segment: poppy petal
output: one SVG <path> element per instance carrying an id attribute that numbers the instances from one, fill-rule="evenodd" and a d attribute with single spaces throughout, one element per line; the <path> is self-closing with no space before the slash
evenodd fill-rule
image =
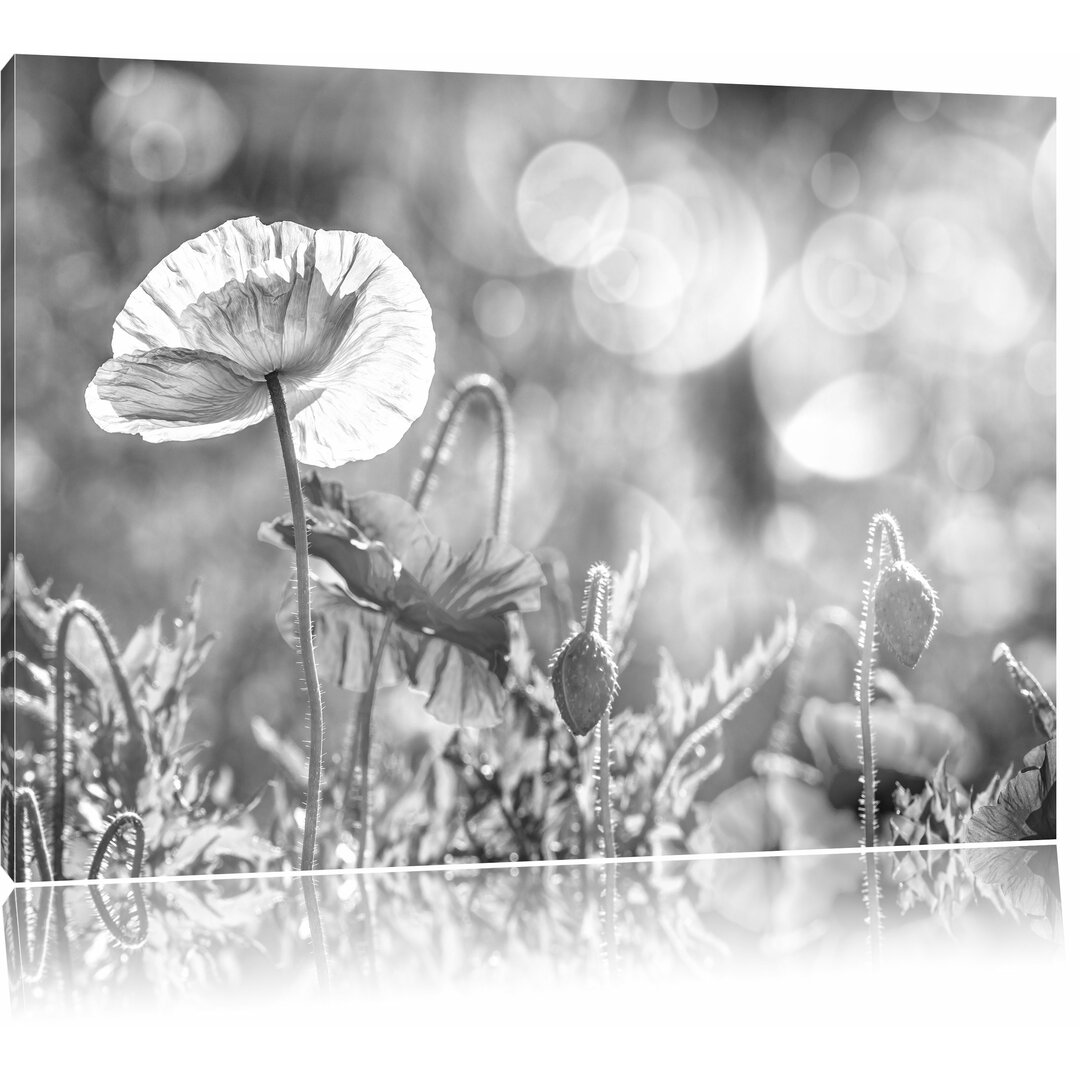
<path id="1" fill-rule="evenodd" d="M 261 421 L 273 411 L 264 380 L 255 380 L 227 357 L 194 350 L 164 348 L 108 360 L 98 371 L 85 393 L 86 407 L 97 424 L 106 431 L 138 434 L 148 441 L 191 440 L 231 433 Z"/>
<path id="2" fill-rule="evenodd" d="M 229 221 L 183 244 L 155 266 L 132 294 L 113 326 L 112 355 L 119 356 L 160 348 L 188 348 L 193 346 L 181 324 L 183 311 L 204 295 L 218 293 L 229 281 L 246 279 L 251 271 L 261 268 L 287 281 L 291 276 L 297 250 L 312 242 L 314 231 L 296 223 L 283 221 L 265 225 L 256 216 Z"/>

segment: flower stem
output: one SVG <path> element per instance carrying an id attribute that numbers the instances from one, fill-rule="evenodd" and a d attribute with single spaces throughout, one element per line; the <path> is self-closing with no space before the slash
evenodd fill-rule
<path id="1" fill-rule="evenodd" d="M 583 622 L 586 633 L 597 633 L 607 642 L 609 627 L 609 611 L 610 571 L 605 564 L 595 564 L 588 573 L 582 613 Z M 599 760 L 599 794 L 605 858 L 616 859 L 612 814 L 610 764 L 611 750 L 610 707 L 604 711 L 600 721 Z"/>
<path id="2" fill-rule="evenodd" d="M 861 653 L 856 690 L 860 708 L 860 750 L 863 784 L 862 806 L 864 831 L 863 846 L 868 849 L 875 847 L 876 825 L 876 761 L 870 715 L 874 681 L 873 676 L 876 629 L 876 618 L 874 597 L 882 563 L 882 550 L 887 540 L 893 562 L 904 559 L 904 545 L 898 524 L 891 514 L 883 512 L 874 515 L 870 524 L 867 559 L 869 577 L 865 587 L 861 628 Z M 871 905 L 876 906 L 876 891 L 872 888 L 869 893 Z"/>
<path id="3" fill-rule="evenodd" d="M 604 712 L 600 722 L 600 785 L 599 792 L 604 840 L 605 857 L 613 860 L 616 856 L 612 816 L 610 765 L 611 748 L 610 729 L 610 708 Z"/>
<path id="4" fill-rule="evenodd" d="M 100 876 L 102 864 L 110 846 L 122 830 L 131 830 L 134 834 L 134 849 L 130 874 L 133 879 L 141 876 L 145 837 L 145 828 L 142 818 L 136 812 L 122 812 L 111 822 L 102 835 L 92 860 L 88 877 L 94 879 Z"/>
<path id="5" fill-rule="evenodd" d="M 52 826 L 53 838 L 53 869 L 57 880 L 62 880 L 63 839 L 66 794 L 68 633 L 73 620 L 79 616 L 92 628 L 104 652 L 125 713 L 129 735 L 140 740 L 143 755 L 147 753 L 147 732 L 142 725 L 135 707 L 128 681 L 120 664 L 117 647 L 103 617 L 92 605 L 80 600 L 72 600 L 65 606 L 57 632 L 55 648 L 56 679 L 55 696 L 54 789 Z"/>
<path id="6" fill-rule="evenodd" d="M 492 530 L 497 539 L 506 539 L 509 531 L 510 503 L 510 475 L 512 466 L 513 444 L 512 414 L 505 390 L 497 380 L 486 374 L 474 374 L 460 379 L 440 408 L 439 427 L 433 440 L 424 450 L 421 465 L 414 477 L 409 502 L 422 514 L 431 493 L 436 465 L 449 459 L 465 407 L 471 397 L 477 396 L 485 398 L 489 407 L 497 443 Z"/>
<path id="7" fill-rule="evenodd" d="M 315 658 L 311 616 L 308 533 L 298 465 L 285 398 L 277 372 L 271 372 L 266 377 L 282 451 L 295 534 L 294 544 L 297 576 L 298 628 L 300 647 L 310 711 L 310 750 L 304 832 L 301 861 L 301 871 L 311 870 L 314 866 L 322 783 L 323 729 L 322 702 Z"/>
<path id="8" fill-rule="evenodd" d="M 115 916 L 102 891 L 102 886 L 88 882 L 88 890 L 100 921 L 117 944 L 125 950 L 135 950 L 141 948 L 146 942 L 149 931 L 149 921 L 142 884 L 136 880 L 130 883 L 127 896 L 131 898 L 135 922 L 134 933 L 131 928 L 132 912 L 121 909 L 122 919 Z"/>
<path id="9" fill-rule="evenodd" d="M 21 849 L 28 831 L 30 835 L 33 857 L 37 864 L 41 882 L 53 881 L 54 877 L 45 842 L 39 807 L 32 789 L 25 787 L 14 790 L 14 817 L 13 848 Z M 23 853 L 17 851 L 14 880 L 18 883 L 26 880 L 26 859 Z"/>
<path id="10" fill-rule="evenodd" d="M 305 876 L 301 881 L 320 990 L 324 993 L 329 992 L 330 987 L 328 961 L 316 883 L 314 878 Z"/>
<path id="11" fill-rule="evenodd" d="M 379 671 L 384 653 L 395 622 L 395 615 L 389 614 L 386 618 L 373 658 L 370 679 L 357 708 L 344 797 L 342 807 L 342 816 L 347 815 L 358 762 L 361 773 L 360 782 L 360 834 L 357 867 L 363 867 L 366 853 L 369 819 L 370 784 L 369 771 L 372 715 Z"/>

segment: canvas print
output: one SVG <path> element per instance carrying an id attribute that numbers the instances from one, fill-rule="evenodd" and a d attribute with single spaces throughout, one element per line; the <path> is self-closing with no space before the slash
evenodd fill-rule
<path id="1" fill-rule="evenodd" d="M 848 848 L 1056 838 L 1055 101 L 1034 97 L 20 56 L 4 72 L 3 867 L 16 882 Z"/>

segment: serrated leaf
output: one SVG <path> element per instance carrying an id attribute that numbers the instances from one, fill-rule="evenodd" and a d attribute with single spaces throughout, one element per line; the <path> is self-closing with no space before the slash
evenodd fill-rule
<path id="1" fill-rule="evenodd" d="M 1056 707 L 1037 679 L 1033 676 L 1026 666 L 1015 658 L 1006 643 L 1002 642 L 997 645 L 992 656 L 993 663 L 1003 658 L 1015 686 L 1028 705 L 1034 726 L 1044 739 L 1053 739 L 1056 734 Z"/>
<path id="2" fill-rule="evenodd" d="M 1056 839 L 1056 739 L 1052 739 L 1027 753 L 1015 777 L 1005 784 L 994 803 L 983 807 L 970 818 L 964 839 L 971 842 L 1011 841 Z"/>

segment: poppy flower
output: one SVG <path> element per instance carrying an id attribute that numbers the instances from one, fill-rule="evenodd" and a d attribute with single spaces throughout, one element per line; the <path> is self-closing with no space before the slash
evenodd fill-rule
<path id="1" fill-rule="evenodd" d="M 105 431 L 137 434 L 150 442 L 194 440 L 232 433 L 269 417 L 273 410 L 266 377 L 276 371 L 284 394 L 298 459 L 324 468 L 371 458 L 393 447 L 424 408 L 433 375 L 434 336 L 429 306 L 415 278 L 380 240 L 363 234 L 312 229 L 286 220 L 267 225 L 252 217 L 227 222 L 187 242 L 158 264 L 131 295 L 113 326 L 112 358 L 102 365 L 85 393 L 87 409 Z"/>
<path id="2" fill-rule="evenodd" d="M 105 431 L 138 434 L 149 441 L 192 440 L 232 433 L 273 414 L 281 446 L 292 513 L 303 535 L 306 521 L 297 460 L 330 467 L 376 456 L 395 446 L 425 405 L 433 373 L 434 339 L 430 308 L 414 278 L 380 240 L 351 232 L 313 230 L 289 221 L 265 225 L 254 217 L 228 222 L 184 244 L 155 267 L 130 298 L 113 325 L 113 358 L 101 366 L 84 396 L 91 416 Z M 311 628 L 308 546 L 303 537 L 295 547 L 300 632 L 298 642 L 311 711 L 308 793 L 301 870 L 313 869 L 322 769 L 322 705 Z"/>
<path id="3" fill-rule="evenodd" d="M 348 498 L 339 483 L 323 483 L 315 472 L 304 477 L 313 581 L 312 613 L 323 671 L 341 686 L 362 693 L 372 677 L 373 660 L 387 617 L 395 618 L 379 674 L 383 686 L 406 681 L 427 693 L 427 711 L 444 723 L 492 726 L 500 721 L 506 700 L 504 684 L 509 670 L 510 639 L 509 614 L 537 610 L 545 577 L 536 559 L 493 537 L 485 538 L 462 559 L 455 556 L 447 543 L 431 533 L 417 511 L 407 501 L 383 492 Z M 294 546 L 293 521 L 283 516 L 260 527 L 260 538 L 280 546 Z M 279 627 L 291 641 L 295 612 L 288 599 L 279 611 Z"/>

